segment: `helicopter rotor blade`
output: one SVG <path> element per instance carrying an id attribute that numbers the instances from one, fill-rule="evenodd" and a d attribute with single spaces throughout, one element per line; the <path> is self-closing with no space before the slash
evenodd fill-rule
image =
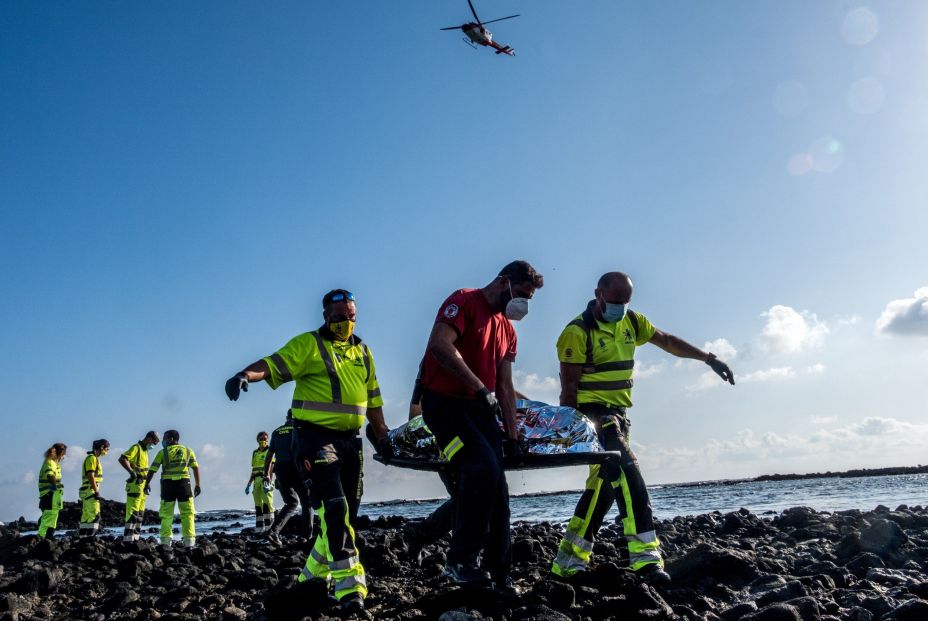
<path id="1" fill-rule="evenodd" d="M 471 0 L 467 0 L 470 8 L 478 24 L 482 24 L 479 17 L 476 12 Z"/>
<path id="2" fill-rule="evenodd" d="M 519 15 L 521 14 L 518 14 L 514 15 L 501 18 L 490 20 L 486 22 L 482 22 L 482 24 L 487 24 L 517 17 L 521 16 Z"/>
<path id="3" fill-rule="evenodd" d="M 453 26 L 455 27 L 440 28 L 441 31 L 455 30 L 459 30 L 463 28 L 462 26 Z"/>

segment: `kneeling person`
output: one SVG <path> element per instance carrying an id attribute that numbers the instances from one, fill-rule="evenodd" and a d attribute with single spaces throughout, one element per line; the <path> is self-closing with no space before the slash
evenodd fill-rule
<path id="1" fill-rule="evenodd" d="M 160 511 L 161 521 L 160 536 L 162 545 L 170 545 L 172 541 L 172 529 L 175 501 L 179 509 L 181 517 L 181 527 L 183 542 L 188 547 L 195 546 L 195 530 L 194 521 L 195 511 L 193 498 L 200 494 L 200 482 L 199 469 L 195 454 L 191 449 L 179 444 L 180 433 L 174 429 L 164 432 L 163 449 L 158 452 L 147 476 L 144 492 L 150 494 L 150 483 L 155 474 L 163 467 L 160 484 L 161 502 Z M 193 471 L 196 486 L 191 491 L 189 471 Z"/>

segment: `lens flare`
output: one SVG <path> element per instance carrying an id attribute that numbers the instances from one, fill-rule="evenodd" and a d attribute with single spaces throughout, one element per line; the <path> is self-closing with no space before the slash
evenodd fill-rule
<path id="1" fill-rule="evenodd" d="M 812 163 L 812 169 L 818 172 L 823 172 L 827 173 L 834 172 L 843 163 L 844 157 L 844 152 L 842 144 L 835 138 L 831 136 L 825 136 L 812 142 L 809 149 L 809 153 Z"/>
<path id="2" fill-rule="evenodd" d="M 877 35 L 879 31 L 879 20 L 876 14 L 866 7 L 860 7 L 850 11 L 846 14 L 841 27 L 842 36 L 848 44 L 858 46 L 864 46 L 871 42 Z"/>
<path id="3" fill-rule="evenodd" d="M 885 95 L 882 83 L 874 77 L 865 77 L 853 83 L 850 89 L 847 100 L 849 107 L 856 113 L 865 115 L 874 113 L 882 107 L 885 99 Z"/>
<path id="4" fill-rule="evenodd" d="M 804 176 L 812 170 L 813 164 L 811 156 L 807 153 L 800 153 L 791 157 L 787 165 L 788 173 L 794 176 Z"/>

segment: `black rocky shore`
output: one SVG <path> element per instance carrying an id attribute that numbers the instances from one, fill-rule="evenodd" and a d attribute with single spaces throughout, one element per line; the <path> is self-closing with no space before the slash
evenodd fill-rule
<path id="1" fill-rule="evenodd" d="M 872 511 L 817 512 L 805 507 L 792 508 L 771 519 L 744 511 L 680 517 L 658 523 L 673 585 L 654 589 L 617 564 L 620 530 L 612 523 L 601 531 L 591 569 L 568 583 L 555 578 L 549 570 L 564 525 L 549 523 L 516 523 L 513 527 L 514 581 L 523 593 L 516 597 L 452 586 L 441 575 L 447 538 L 418 552 L 409 550 L 403 528 L 416 522 L 397 517 L 358 520 L 358 544 L 370 587 L 366 619 L 466 621 L 481 619 L 539 621 L 655 619 L 777 621 L 783 620 L 928 621 L 928 508 L 900 506 L 894 510 L 881 506 Z M 162 548 L 152 539 L 127 544 L 109 537 L 81 540 L 63 536 L 50 542 L 19 534 L 20 522 L 0 529 L 0 621 L 14 619 L 160 620 L 236 619 L 281 620 L 342 618 L 321 582 L 295 583 L 311 543 L 298 535 L 285 536 L 285 546 L 277 548 L 247 535 L 216 534 L 199 537 L 197 548 Z M 113 522 L 118 525 L 120 512 L 111 508 Z"/>

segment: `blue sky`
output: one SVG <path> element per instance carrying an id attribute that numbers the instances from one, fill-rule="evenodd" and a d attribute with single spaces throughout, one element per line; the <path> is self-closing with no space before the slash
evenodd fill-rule
<path id="1" fill-rule="evenodd" d="M 547 277 L 519 331 L 518 383 L 539 399 L 556 399 L 555 341 L 562 326 L 583 308 L 600 273 L 617 268 L 631 273 L 637 285 L 633 306 L 663 329 L 726 353 L 740 382 L 733 388 L 709 382 L 701 365 L 679 364 L 652 346 L 642 349 L 632 436 L 648 480 L 655 483 L 795 471 L 919 463 L 928 434 L 923 371 L 928 368 L 927 211 L 928 112 L 928 6 L 918 2 L 708 2 L 679 6 L 501 0 L 477 5 L 484 19 L 521 12 L 522 17 L 491 26 L 497 40 L 517 48 L 516 59 L 467 48 L 457 34 L 437 30 L 468 19 L 466 3 L 447 1 L 339 5 L 220 3 L 5 3 L 0 9 L 0 259 L 4 264 L 0 310 L 5 433 L 0 438 L 0 489 L 7 500 L 0 519 L 37 515 L 34 480 L 44 448 L 57 440 L 82 448 L 101 435 L 122 449 L 150 429 L 177 427 L 205 464 L 202 508 L 249 506 L 243 492 L 254 435 L 282 418 L 290 392 L 256 385 L 239 403 L 228 403 L 221 388 L 228 375 L 320 322 L 319 297 L 335 285 L 352 289 L 359 297 L 359 332 L 374 349 L 391 425 L 403 420 L 413 377 L 437 306 L 455 288 L 484 285 L 511 258 L 528 259 Z M 369 466 L 367 499 L 438 495 L 431 477 Z M 569 471 L 512 477 L 513 491 L 580 487 L 583 473 Z M 122 478 L 110 457 L 103 495 L 120 498 Z M 65 482 L 74 496 L 78 481 L 72 463 Z"/>

